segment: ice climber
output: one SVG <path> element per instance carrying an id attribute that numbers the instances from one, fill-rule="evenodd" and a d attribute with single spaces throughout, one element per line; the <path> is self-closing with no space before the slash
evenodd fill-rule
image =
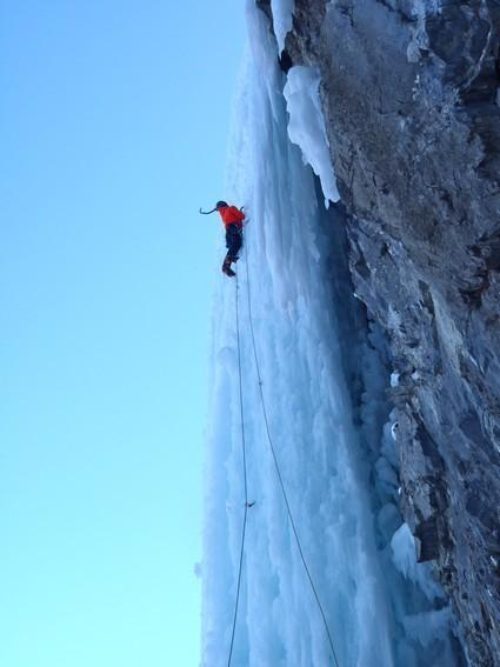
<path id="1" fill-rule="evenodd" d="M 228 250 L 222 265 L 222 271 L 228 276 L 233 277 L 237 274 L 231 269 L 231 264 L 236 262 L 239 258 L 238 254 L 242 246 L 243 238 L 243 222 L 246 218 L 242 208 L 240 209 L 221 200 L 217 202 L 215 208 L 210 211 L 205 212 L 200 209 L 200 213 L 205 214 L 210 214 L 218 210 L 226 230 L 226 246 Z"/>

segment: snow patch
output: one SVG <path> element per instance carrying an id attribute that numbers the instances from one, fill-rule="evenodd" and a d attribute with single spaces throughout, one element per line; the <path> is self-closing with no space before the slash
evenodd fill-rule
<path id="1" fill-rule="evenodd" d="M 392 372 L 390 378 L 390 383 L 391 387 L 395 388 L 396 387 L 399 385 L 399 381 L 400 375 L 398 372 Z"/>
<path id="2" fill-rule="evenodd" d="M 319 93 L 320 75 L 316 68 L 301 66 L 294 66 L 288 73 L 284 94 L 289 115 L 288 134 L 292 142 L 300 147 L 305 163 L 310 165 L 315 173 L 320 179 L 327 209 L 330 201 L 336 202 L 340 199 L 329 151 L 329 147 Z"/>

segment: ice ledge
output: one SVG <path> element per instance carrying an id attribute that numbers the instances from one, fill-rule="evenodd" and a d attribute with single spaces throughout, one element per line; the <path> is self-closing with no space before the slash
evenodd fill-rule
<path id="1" fill-rule="evenodd" d="M 336 202 L 340 199 L 332 164 L 319 93 L 320 77 L 319 71 L 315 68 L 303 66 L 295 66 L 289 70 L 284 91 L 289 116 L 288 129 L 288 134 L 291 141 L 300 147 L 305 163 L 310 165 L 315 173 L 320 179 L 321 185 L 325 198 L 325 205 L 327 209 L 330 201 Z"/>

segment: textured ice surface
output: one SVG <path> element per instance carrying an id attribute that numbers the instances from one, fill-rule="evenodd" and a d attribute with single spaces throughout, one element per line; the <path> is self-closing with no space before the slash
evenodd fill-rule
<path id="1" fill-rule="evenodd" d="M 286 35 L 292 28 L 294 0 L 271 0 L 271 5 L 273 14 L 274 28 L 279 47 L 280 53 L 284 48 Z"/>
<path id="2" fill-rule="evenodd" d="M 330 156 L 319 95 L 320 74 L 313 68 L 301 66 L 296 66 L 289 70 L 284 93 L 290 118 L 288 125 L 288 131 L 291 141 L 300 147 L 303 155 L 304 161 L 311 166 L 315 174 L 319 176 L 326 201 L 338 202 L 339 197 Z"/>

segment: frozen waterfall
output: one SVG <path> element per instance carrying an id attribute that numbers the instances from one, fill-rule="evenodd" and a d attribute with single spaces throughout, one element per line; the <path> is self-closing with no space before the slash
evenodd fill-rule
<path id="1" fill-rule="evenodd" d="M 202 656 L 202 667 L 221 667 L 227 664 L 238 572 L 244 502 L 235 299 L 239 298 L 244 423 L 246 432 L 249 499 L 256 504 L 249 509 L 240 602 L 232 663 L 235 667 L 321 667 L 334 664 L 322 619 L 307 578 L 290 525 L 266 433 L 251 335 L 253 327 L 270 430 L 302 546 L 332 633 L 339 667 L 457 667 L 451 612 L 426 563 L 417 565 L 413 540 L 397 509 L 397 443 L 392 436 L 385 388 L 390 385 L 391 369 L 384 364 L 383 341 L 367 323 L 349 285 L 340 205 L 326 209 L 323 201 L 338 199 L 334 175 L 330 166 L 314 71 L 296 67 L 287 78 L 278 68 L 276 43 L 263 13 L 249 5 L 250 44 L 237 94 L 226 199 L 246 208 L 245 246 L 237 266 L 238 283 L 221 275 L 214 301 L 210 420 L 206 442 Z M 252 323 L 247 303 L 251 295 Z"/>

